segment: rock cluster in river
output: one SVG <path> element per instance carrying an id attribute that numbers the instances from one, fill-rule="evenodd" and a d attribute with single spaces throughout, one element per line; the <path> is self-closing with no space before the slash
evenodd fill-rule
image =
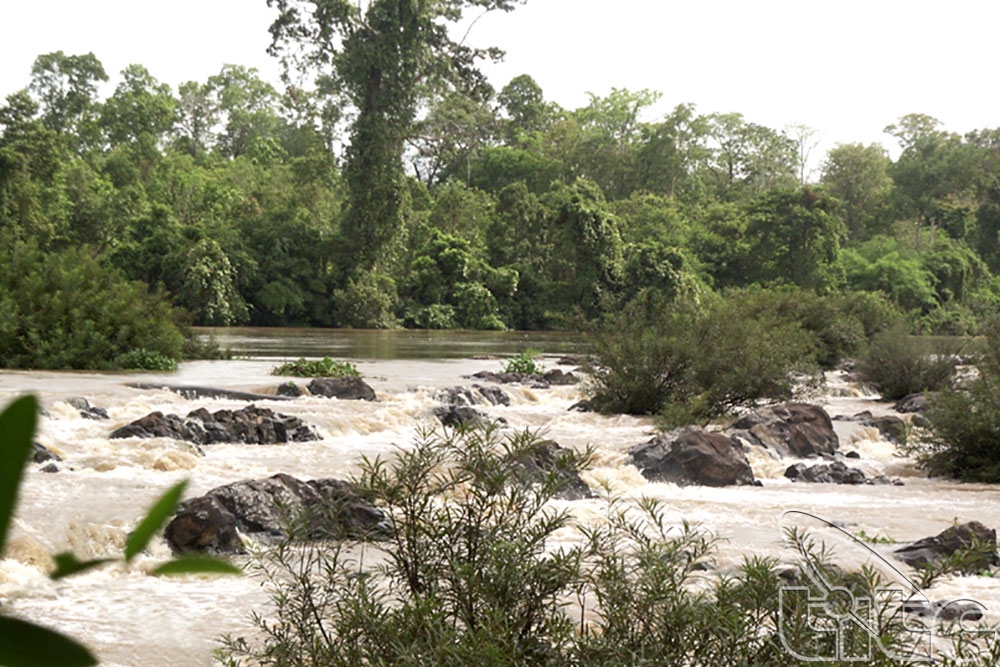
<path id="1" fill-rule="evenodd" d="M 525 385 L 535 388 L 548 388 L 553 385 L 571 385 L 579 383 L 580 379 L 571 372 L 565 372 L 560 369 L 553 369 L 541 374 L 531 374 L 527 373 L 480 371 L 468 377 L 499 384 L 518 384 Z"/>
<path id="2" fill-rule="evenodd" d="M 593 493 L 589 486 L 584 482 L 572 463 L 572 452 L 551 440 L 537 442 L 534 447 L 516 461 L 515 476 L 519 482 L 527 484 L 538 483 L 552 475 L 561 490 L 555 497 L 567 500 L 578 500 L 593 497 Z"/>
<path id="3" fill-rule="evenodd" d="M 345 376 L 338 378 L 315 378 L 308 384 L 308 390 L 312 395 L 345 400 L 353 400 L 376 401 L 376 395 L 374 389 L 358 376 Z"/>
<path id="4" fill-rule="evenodd" d="M 237 482 L 213 489 L 203 496 L 182 502 L 175 516 L 165 529 L 166 540 L 175 552 L 191 552 L 238 553 L 244 550 L 241 534 L 260 540 L 291 538 L 301 541 L 380 536 L 384 530 L 385 514 L 362 497 L 351 483 L 335 479 L 303 481 L 285 474 L 278 474 L 269 478 Z"/>
<path id="5" fill-rule="evenodd" d="M 469 427 L 487 425 L 491 420 L 487 414 L 473 406 L 510 406 L 510 397 L 507 392 L 497 387 L 492 387 L 475 384 L 471 387 L 459 386 L 438 390 L 434 396 L 434 400 L 442 404 L 433 408 L 433 413 L 443 425 L 451 427 Z M 506 419 L 500 418 L 496 420 L 506 424 Z"/>
<path id="6" fill-rule="evenodd" d="M 220 410 L 212 414 L 203 408 L 190 412 L 184 419 L 171 413 L 166 415 L 158 411 L 149 414 L 116 430 L 110 435 L 111 439 L 134 437 L 145 438 L 164 437 L 201 444 L 229 443 L 272 444 L 318 440 L 319 436 L 299 418 L 274 412 L 269 409 L 251 405 L 240 410 Z"/>
<path id="7" fill-rule="evenodd" d="M 849 467 L 841 461 L 832 461 L 834 462 L 810 465 L 801 461 L 792 465 L 784 472 L 785 477 L 796 482 L 845 484 L 850 485 L 903 485 L 900 480 L 892 480 L 883 475 L 868 477 L 862 470 Z"/>

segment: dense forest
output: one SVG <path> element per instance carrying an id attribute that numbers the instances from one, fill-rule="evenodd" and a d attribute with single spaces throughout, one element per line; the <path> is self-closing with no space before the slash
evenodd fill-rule
<path id="1" fill-rule="evenodd" d="M 971 334 L 1000 298 L 1000 130 L 986 129 L 958 137 L 931 116 L 908 114 L 885 129 L 902 149 L 894 161 L 880 145 L 842 144 L 830 150 L 815 173 L 808 168 L 816 134 L 809 127 L 769 128 L 735 113 L 700 113 L 688 103 L 648 122 L 659 92 L 615 89 L 575 110 L 552 104 L 528 74 L 496 90 L 479 77 L 464 87 L 440 82 L 409 93 L 384 149 L 353 150 L 372 128 L 348 77 L 322 75 L 313 84 L 276 87 L 245 67 L 227 64 L 216 76 L 171 88 L 138 64 L 127 67 L 106 99 L 97 93 L 110 78 L 95 55 L 39 55 L 23 88 L 0 105 L 0 285 L 1 330 L 27 326 L 23 320 L 60 307 L 51 303 L 53 291 L 80 289 L 74 301 L 107 301 L 106 291 L 82 289 L 98 273 L 130 279 L 118 306 L 165 309 L 196 325 L 546 329 L 575 326 L 616 312 L 647 287 L 669 296 L 751 286 L 795 286 L 818 293 L 879 292 L 906 314 L 914 333 Z M 171 338 L 161 352 L 174 357 L 180 343 L 162 331 L 148 336 Z M 0 350 L 4 365 L 18 365 L 16 350 Z"/>

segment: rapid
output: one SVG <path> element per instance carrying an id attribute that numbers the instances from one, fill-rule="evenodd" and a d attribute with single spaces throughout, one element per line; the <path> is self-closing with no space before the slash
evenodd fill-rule
<path id="1" fill-rule="evenodd" d="M 162 538 L 129 565 L 117 564 L 57 581 L 48 578 L 52 554 L 70 549 L 83 559 L 120 554 L 127 534 L 153 501 L 177 480 L 189 479 L 186 497 L 198 496 L 219 485 L 283 472 L 302 478 L 350 478 L 362 456 L 391 456 L 396 447 L 406 446 L 419 426 L 434 426 L 435 390 L 477 382 L 463 377 L 481 370 L 500 371 L 503 362 L 473 356 L 509 350 L 460 340 L 435 339 L 434 347 L 384 356 L 377 347 L 336 349 L 328 339 L 243 339 L 234 334 L 227 342 L 247 356 L 231 360 L 186 362 L 174 373 L 83 373 L 0 371 L 0 406 L 25 393 L 37 394 L 44 408 L 36 440 L 63 458 L 58 473 L 45 473 L 34 463 L 26 473 L 9 544 L 0 565 L 0 604 L 4 612 L 53 627 L 87 644 L 106 666 L 171 665 L 183 667 L 209 665 L 220 635 L 251 632 L 250 611 L 266 611 L 268 594 L 253 576 L 159 578 L 147 573 L 171 556 Z M 745 555 L 762 554 L 788 560 L 793 556 L 782 540 L 789 510 L 801 510 L 863 535 L 906 542 L 933 535 L 959 521 L 978 520 L 990 527 L 1000 526 L 1000 487 L 930 479 L 873 428 L 835 420 L 841 451 L 856 451 L 860 457 L 850 463 L 870 474 L 901 479 L 903 486 L 857 486 L 793 483 L 782 475 L 790 463 L 753 447 L 747 456 L 762 487 L 711 488 L 647 482 L 628 461 L 627 450 L 656 433 L 652 420 L 626 416 L 604 416 L 567 409 L 583 397 L 577 385 L 545 389 L 505 386 L 512 399 L 509 406 L 481 407 L 493 417 L 505 417 L 511 428 L 536 430 L 566 447 L 595 449 L 596 464 L 584 474 L 585 481 L 626 499 L 650 496 L 661 500 L 671 522 L 690 521 L 720 538 L 714 563 L 720 572 L 737 567 Z M 197 408 L 242 408 L 247 402 L 224 399 L 187 399 L 168 390 L 133 389 L 127 384 L 200 385 L 270 394 L 282 380 L 268 374 L 275 364 L 299 355 L 351 357 L 379 397 L 376 403 L 307 397 L 286 401 L 261 401 L 257 405 L 300 417 L 319 432 L 321 441 L 271 446 L 227 444 L 205 446 L 203 457 L 193 445 L 165 438 L 108 440 L 112 430 L 156 410 L 183 415 Z M 823 390 L 809 399 L 837 417 L 869 410 L 876 415 L 895 413 L 837 373 L 831 373 Z M 1000 622 L 1000 580 L 978 576 L 944 578 L 927 593 L 935 599 L 970 598 L 987 607 L 987 621 Z M 583 522 L 600 520 L 608 509 L 605 500 L 562 501 Z M 86 419 L 66 401 L 77 395 L 108 411 L 110 421 Z M 574 348 L 553 340 L 534 341 L 549 353 L 541 362 L 555 368 L 558 351 Z M 862 557 L 847 544 L 836 555 L 845 567 Z M 893 545 L 875 544 L 873 548 L 887 552 Z"/>

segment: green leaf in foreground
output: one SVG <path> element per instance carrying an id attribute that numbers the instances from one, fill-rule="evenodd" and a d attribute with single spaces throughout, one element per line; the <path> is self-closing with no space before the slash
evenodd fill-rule
<path id="1" fill-rule="evenodd" d="M 8 529 L 13 516 L 19 484 L 31 449 L 37 418 L 38 406 L 37 399 L 33 396 L 26 396 L 13 401 L 0 415 L 0 556 L 3 552 Z"/>
<path id="2" fill-rule="evenodd" d="M 125 561 L 130 561 L 147 546 L 152 538 L 166 521 L 174 512 L 176 507 L 187 484 L 187 479 L 175 485 L 162 495 L 135 529 L 127 536 L 125 548 Z"/>
<path id="3" fill-rule="evenodd" d="M 55 580 L 72 575 L 81 573 L 100 566 L 106 563 L 115 561 L 107 558 L 85 561 L 80 561 L 72 552 L 64 552 L 53 556 L 57 567 L 50 575 L 51 579 Z"/>
<path id="4" fill-rule="evenodd" d="M 167 562 L 153 570 L 152 574 L 160 576 L 167 575 L 200 574 L 242 575 L 241 569 L 227 562 L 207 556 L 186 556 Z"/>
<path id="5" fill-rule="evenodd" d="M 84 646 L 65 636 L 49 629 L 21 620 L 0 616 L 0 664 L 9 667 L 85 667 L 98 664 L 97 660 Z"/>

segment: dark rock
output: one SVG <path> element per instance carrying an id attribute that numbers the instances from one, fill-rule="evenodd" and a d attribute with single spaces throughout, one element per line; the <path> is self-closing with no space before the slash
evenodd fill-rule
<path id="1" fill-rule="evenodd" d="M 243 548 L 238 532 L 260 539 L 279 539 L 287 537 L 300 541 L 371 537 L 380 535 L 384 530 L 385 515 L 359 494 L 351 483 L 333 479 L 302 481 L 284 474 L 278 474 L 266 479 L 242 481 L 213 489 L 204 496 L 181 503 L 175 516 L 165 530 L 166 539 L 175 552 L 210 551 L 221 553 L 241 552 Z"/>
<path id="2" fill-rule="evenodd" d="M 557 478 L 562 491 L 556 496 L 568 500 L 579 500 L 593 497 L 593 493 L 589 487 L 580 477 L 578 473 L 570 463 L 571 452 L 550 439 L 537 443 L 533 449 L 517 461 L 518 468 L 515 474 L 522 483 L 537 483 L 553 473 Z"/>
<path id="3" fill-rule="evenodd" d="M 829 416 L 820 406 L 804 403 L 787 403 L 758 409 L 744 416 L 729 426 L 728 431 L 734 435 L 745 438 L 750 443 L 768 448 L 782 456 L 808 457 L 833 454 L 840 444 Z"/>
<path id="4" fill-rule="evenodd" d="M 355 400 L 376 401 L 375 391 L 362 378 L 355 376 L 347 376 L 339 378 L 314 378 L 307 387 L 311 394 L 344 400 Z"/>
<path id="5" fill-rule="evenodd" d="M 542 377 L 542 381 L 550 385 L 571 385 L 579 383 L 580 380 L 571 372 L 567 373 L 559 369 L 553 369 L 544 373 Z"/>
<path id="6" fill-rule="evenodd" d="M 110 418 L 106 410 L 92 405 L 85 397 L 73 397 L 67 400 L 68 404 L 77 409 L 82 417 L 95 420 L 106 420 Z"/>
<path id="7" fill-rule="evenodd" d="M 208 387 L 196 386 L 188 386 L 166 385 L 154 383 L 129 383 L 125 386 L 145 390 L 160 390 L 164 389 L 178 394 L 188 399 L 205 398 L 220 398 L 245 401 L 276 400 L 290 400 L 286 397 Z"/>
<path id="8" fill-rule="evenodd" d="M 510 406 L 510 398 L 508 393 L 498 387 L 490 387 L 478 385 L 473 385 L 472 389 L 462 386 L 441 389 L 434 394 L 434 401 L 456 406 L 491 405 Z"/>
<path id="9" fill-rule="evenodd" d="M 56 473 L 60 471 L 57 465 L 53 462 L 46 465 L 40 469 L 41 472 L 46 473 Z"/>
<path id="10" fill-rule="evenodd" d="M 947 622 L 962 621 L 978 622 L 984 618 L 984 607 L 978 602 L 963 600 L 941 600 L 929 603 L 925 600 L 910 600 L 905 602 L 902 607 L 904 611 L 926 618 Z"/>
<path id="11" fill-rule="evenodd" d="M 63 459 L 44 446 L 36 442 L 32 442 L 32 447 L 31 460 L 35 463 L 43 463 L 51 461 L 60 461 Z"/>
<path id="12" fill-rule="evenodd" d="M 456 428 L 465 428 L 483 426 L 489 424 L 491 420 L 486 413 L 469 406 L 453 405 L 437 406 L 433 410 L 434 416 L 438 418 L 444 426 Z M 507 423 L 502 418 L 496 421 Z"/>
<path id="13" fill-rule="evenodd" d="M 996 531 L 988 528 L 977 520 L 950 527 L 936 536 L 924 538 L 914 543 L 896 550 L 894 554 L 896 558 L 915 568 L 922 568 L 947 558 L 958 552 L 976 547 L 976 553 L 970 554 L 965 565 L 961 570 L 966 575 L 987 569 L 1000 563 L 1000 557 L 997 552 Z"/>
<path id="14" fill-rule="evenodd" d="M 864 411 L 851 417 L 841 416 L 835 417 L 834 420 L 855 422 L 864 426 L 876 428 L 884 440 L 898 444 L 906 444 L 909 432 L 909 426 L 902 418 L 890 415 L 878 417 L 873 416 L 870 411 Z"/>
<path id="15" fill-rule="evenodd" d="M 785 471 L 785 477 L 797 482 L 818 483 L 851 484 L 884 485 L 895 483 L 882 475 L 870 478 L 859 469 L 849 467 L 840 461 L 824 464 L 818 464 L 810 466 L 805 463 L 795 463 Z"/>
<path id="16" fill-rule="evenodd" d="M 300 386 L 293 382 L 289 381 L 280 385 L 276 388 L 276 395 L 284 397 L 295 398 L 302 397 L 305 393 L 304 391 Z"/>
<path id="17" fill-rule="evenodd" d="M 918 393 L 905 396 L 896 403 L 893 408 L 895 411 L 903 413 L 922 413 L 926 411 L 929 405 L 928 396 L 924 393 Z"/>
<path id="18" fill-rule="evenodd" d="M 859 459 L 861 458 L 860 454 L 856 451 L 851 451 L 847 452 L 844 456 L 845 456 L 845 458 L 855 459 Z"/>
<path id="19" fill-rule="evenodd" d="M 589 364 L 592 360 L 589 356 L 577 354 L 568 354 L 559 358 L 556 362 L 557 365 L 566 366 L 575 366 L 577 367 Z"/>
<path id="20" fill-rule="evenodd" d="M 572 405 L 568 408 L 568 411 L 589 412 L 595 412 L 596 408 L 591 401 L 585 399 L 577 402 Z"/>
<path id="21" fill-rule="evenodd" d="M 544 383 L 540 375 L 521 373 L 497 373 L 489 371 L 481 371 L 467 377 L 500 384 L 519 384 L 526 385 L 538 388 L 547 388 L 547 383 Z"/>
<path id="22" fill-rule="evenodd" d="M 688 427 L 658 436 L 629 450 L 631 462 L 651 481 L 666 481 L 681 484 L 694 484 L 710 486 L 753 485 L 755 481 L 752 470 L 739 442 L 734 438 L 721 433 L 710 433 L 694 427 Z"/>
<path id="23" fill-rule="evenodd" d="M 202 444 L 226 443 L 239 442 L 249 444 L 272 444 L 318 440 L 319 436 L 299 418 L 274 412 L 268 409 L 251 405 L 238 411 L 220 410 L 213 414 L 203 408 L 193 411 L 184 419 L 172 414 L 165 415 L 161 412 L 154 412 L 116 430 L 110 435 L 111 439 L 134 437 L 144 438 L 164 437 Z"/>

